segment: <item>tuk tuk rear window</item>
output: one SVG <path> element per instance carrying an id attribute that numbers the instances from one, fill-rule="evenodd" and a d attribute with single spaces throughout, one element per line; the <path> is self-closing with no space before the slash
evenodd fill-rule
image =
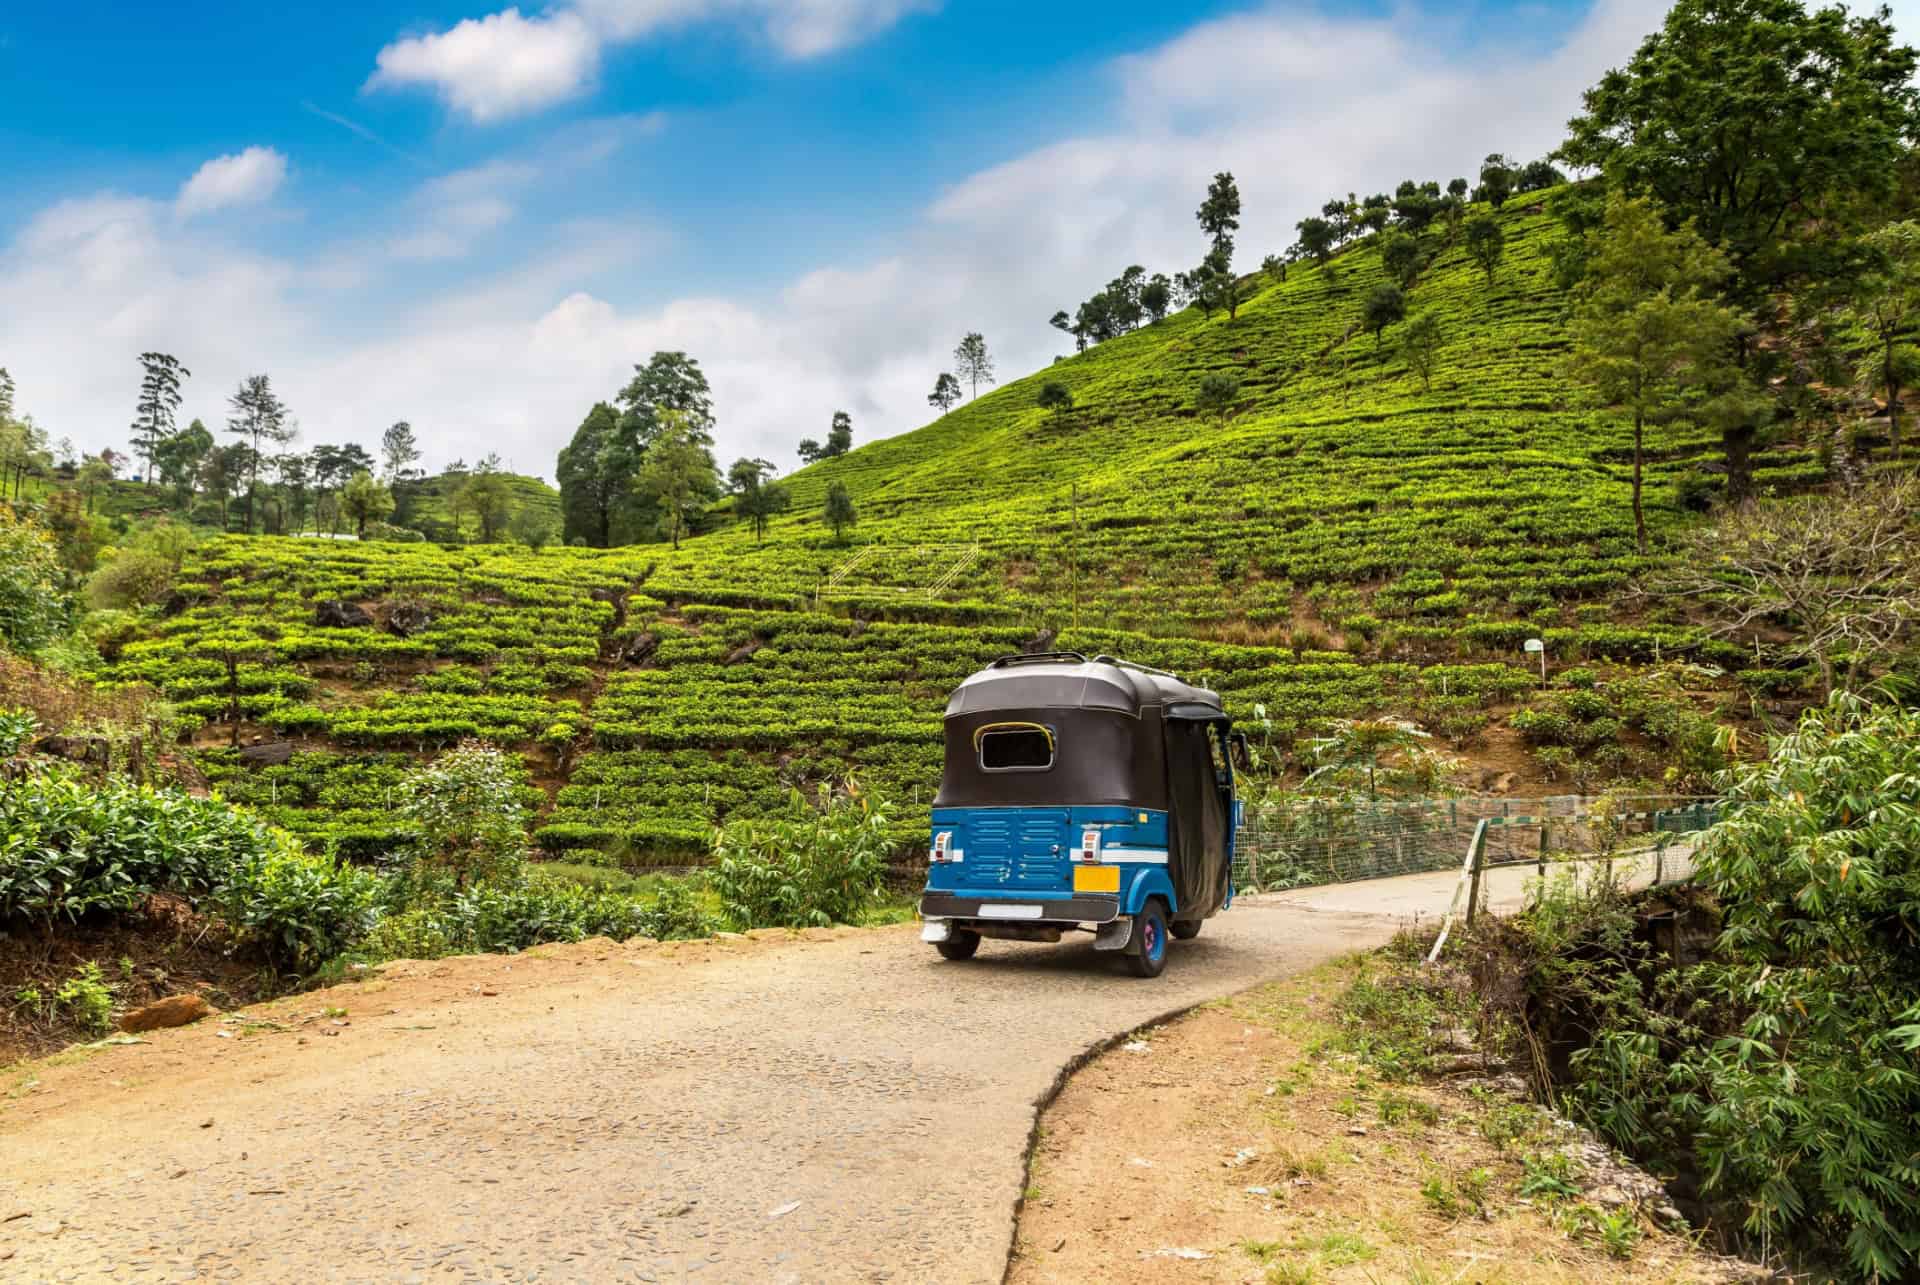
<path id="1" fill-rule="evenodd" d="M 981 769 L 988 771 L 1024 771 L 1047 770 L 1053 765 L 1055 749 L 1054 737 L 1049 729 L 1036 724 L 983 730 L 978 738 Z"/>

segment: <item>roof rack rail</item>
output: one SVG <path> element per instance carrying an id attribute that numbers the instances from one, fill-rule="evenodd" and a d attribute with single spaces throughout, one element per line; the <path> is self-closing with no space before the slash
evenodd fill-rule
<path id="1" fill-rule="evenodd" d="M 1109 655 L 1101 654 L 1092 658 L 1092 663 L 1103 663 L 1182 681 L 1179 675 L 1168 670 L 1148 666 Z"/>
<path id="2" fill-rule="evenodd" d="M 1076 651 L 1055 650 L 1042 652 L 1014 654 L 1000 657 L 990 663 L 989 668 L 1000 668 L 1029 663 L 1047 663 L 1066 660 L 1087 664 L 1088 659 L 1084 654 Z"/>

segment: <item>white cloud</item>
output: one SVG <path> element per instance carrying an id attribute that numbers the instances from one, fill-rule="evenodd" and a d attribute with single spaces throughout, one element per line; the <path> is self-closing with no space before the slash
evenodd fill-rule
<path id="1" fill-rule="evenodd" d="M 367 89 L 425 87 L 479 125 L 541 110 L 585 93 L 594 82 L 605 46 L 641 40 L 669 29 L 717 19 L 741 22 L 759 31 L 785 58 L 804 59 L 822 55 L 877 34 L 910 13 L 933 9 L 938 0 L 575 0 L 572 4 L 527 18 L 514 6 L 482 18 L 467 18 L 446 31 L 403 38 L 380 50 Z"/>
<path id="2" fill-rule="evenodd" d="M 368 88 L 428 87 L 438 92 L 454 109 L 483 124 L 545 108 L 584 92 L 598 71 L 600 38 L 583 19 L 568 10 L 526 19 L 515 7 L 482 18 L 463 20 L 447 31 L 402 39 L 380 50 Z"/>
<path id="3" fill-rule="evenodd" d="M 236 154 L 224 155 L 206 162 L 182 185 L 175 202 L 175 210 L 183 219 L 229 207 L 256 204 L 269 199 L 284 180 L 288 168 L 285 156 L 271 147 L 250 146 Z"/>

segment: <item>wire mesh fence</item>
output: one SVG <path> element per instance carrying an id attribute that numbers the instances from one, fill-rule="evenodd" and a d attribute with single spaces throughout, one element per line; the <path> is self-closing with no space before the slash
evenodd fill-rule
<path id="1" fill-rule="evenodd" d="M 1486 822 L 1480 868 L 1545 863 L 1629 849 L 1666 850 L 1663 838 L 1703 830 L 1719 817 L 1719 803 L 1711 798 L 1672 795 L 1604 796 L 1567 795 L 1533 799 L 1477 797 L 1406 801 L 1313 800 L 1246 808 L 1235 842 L 1235 884 L 1245 891 L 1265 891 L 1458 869 L 1482 821 Z M 1663 868 L 1661 883 L 1674 876 Z"/>

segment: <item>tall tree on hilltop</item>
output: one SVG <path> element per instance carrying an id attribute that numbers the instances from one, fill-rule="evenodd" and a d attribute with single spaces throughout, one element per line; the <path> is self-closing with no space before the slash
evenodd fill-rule
<path id="1" fill-rule="evenodd" d="M 0 367 L 0 425 L 12 421 L 15 411 L 16 386 L 13 378 L 5 367 Z"/>
<path id="2" fill-rule="evenodd" d="M 251 533 L 254 528 L 255 499 L 254 492 L 258 484 L 258 471 L 267 447 L 284 445 L 292 441 L 297 431 L 287 407 L 275 393 L 268 374 L 247 376 L 229 401 L 228 431 L 242 437 L 249 451 L 246 461 L 247 477 L 246 532 Z"/>
<path id="3" fill-rule="evenodd" d="M 933 392 L 928 397 L 929 404 L 937 408 L 943 416 L 962 397 L 958 381 L 951 373 L 942 372 L 937 377 Z"/>
<path id="4" fill-rule="evenodd" d="M 390 483 L 400 481 L 412 475 L 412 465 L 423 456 L 414 433 L 408 421 L 398 421 L 382 432 L 381 451 L 384 477 Z"/>
<path id="5" fill-rule="evenodd" d="M 1300 220 L 1296 225 L 1298 237 L 1297 245 L 1302 256 L 1312 258 L 1316 264 L 1325 267 L 1330 263 L 1336 244 L 1334 229 L 1326 220 L 1316 216 Z M 1383 216 L 1382 223 L 1384 227 L 1384 207 L 1382 207 Z"/>
<path id="6" fill-rule="evenodd" d="M 629 539 L 644 538 L 666 528 L 665 517 L 649 498 L 650 490 L 636 485 L 655 442 L 659 440 L 669 414 L 675 417 L 675 433 L 711 452 L 715 420 L 710 386 L 697 360 L 678 350 L 657 350 L 645 365 L 636 365 L 634 375 L 615 400 L 622 409 L 615 439 L 605 455 L 604 468 L 625 487 L 618 519 L 622 535 Z"/>
<path id="7" fill-rule="evenodd" d="M 1666 423 L 1687 409 L 1690 401 L 1738 389 L 1734 342 L 1750 323 L 1743 314 L 1716 301 L 1716 293 L 1731 271 L 1727 258 L 1708 244 L 1688 225 L 1669 233 L 1651 203 L 1616 193 L 1610 198 L 1603 227 L 1593 243 L 1587 276 L 1576 294 L 1570 325 L 1573 348 L 1568 363 L 1569 374 L 1589 387 L 1603 404 L 1622 408 L 1633 417 L 1632 500 L 1637 547 L 1643 556 L 1649 548 L 1641 498 L 1645 428 Z"/>
<path id="8" fill-rule="evenodd" d="M 956 348 L 954 355 L 956 368 L 959 378 L 970 384 L 972 396 L 977 398 L 978 384 L 984 381 L 990 385 L 994 383 L 994 363 L 981 332 L 968 332 Z"/>
<path id="9" fill-rule="evenodd" d="M 771 517 L 788 510 L 792 503 L 787 488 L 773 481 L 775 467 L 767 460 L 742 458 L 734 463 L 728 471 L 728 489 L 734 498 L 734 511 L 737 517 L 751 525 L 757 543 L 763 542 L 765 530 Z"/>
<path id="10" fill-rule="evenodd" d="M 1502 208 L 1512 192 L 1516 176 L 1513 169 L 1502 154 L 1494 153 L 1486 157 L 1480 170 L 1480 184 L 1474 195 L 1475 199 L 1487 201 L 1496 211 Z"/>
<path id="11" fill-rule="evenodd" d="M 821 452 L 823 458 L 837 458 L 848 453 L 852 445 L 852 429 L 850 415 L 844 411 L 836 411 L 833 415 L 829 431 Z"/>
<path id="12" fill-rule="evenodd" d="M 152 485 L 156 450 L 175 430 L 175 414 L 183 399 L 180 385 L 191 373 L 173 355 L 157 352 L 144 352 L 138 357 L 144 371 L 131 432 L 133 454 L 145 462 L 145 482 Z"/>
<path id="13" fill-rule="evenodd" d="M 1210 250 L 1196 276 L 1201 285 L 1210 290 L 1216 303 L 1228 311 L 1230 321 L 1236 318 L 1239 299 L 1238 282 L 1231 265 L 1234 243 L 1233 233 L 1238 230 L 1241 200 L 1233 175 L 1223 170 L 1215 175 L 1196 214 L 1196 219 L 1209 238 Z"/>
<path id="14" fill-rule="evenodd" d="M 615 466 L 627 457 L 616 452 L 619 429 L 618 415 L 612 405 L 600 401 L 593 406 L 557 459 L 556 478 L 561 498 L 563 541 L 570 544 L 577 540 L 594 547 L 604 548 L 612 545 L 616 518 L 632 487 L 632 475 Z"/>
<path id="15" fill-rule="evenodd" d="M 718 473 L 709 447 L 688 412 L 663 407 L 659 412 L 657 434 L 634 484 L 658 514 L 659 531 L 678 549 L 681 542 L 719 492 Z"/>
<path id="16" fill-rule="evenodd" d="M 1836 219 L 1893 191 L 1920 118 L 1915 50 L 1896 42 L 1891 17 L 1885 7 L 1856 18 L 1839 6 L 1809 12 L 1800 0 L 1678 0 L 1658 31 L 1647 37 L 1626 66 L 1609 72 L 1589 91 L 1557 156 L 1577 167 L 1604 169 L 1609 181 L 1632 193 L 1650 193 L 1665 209 L 1670 222 L 1693 220 L 1702 238 L 1727 252 L 1749 299 L 1795 270 L 1787 242 L 1803 235 L 1824 235 Z"/>

